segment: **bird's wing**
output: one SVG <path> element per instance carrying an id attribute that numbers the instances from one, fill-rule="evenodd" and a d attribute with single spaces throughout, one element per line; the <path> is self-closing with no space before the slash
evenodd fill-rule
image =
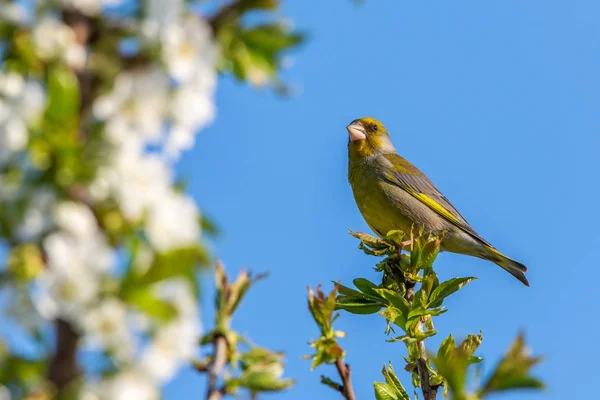
<path id="1" fill-rule="evenodd" d="M 491 247 L 489 243 L 479 236 L 458 211 L 421 171 L 405 159 L 397 154 L 385 154 L 384 157 L 390 162 L 392 167 L 386 174 L 385 179 L 392 184 L 396 185 L 410 194 L 445 219 L 460 229 L 468 233 Z"/>

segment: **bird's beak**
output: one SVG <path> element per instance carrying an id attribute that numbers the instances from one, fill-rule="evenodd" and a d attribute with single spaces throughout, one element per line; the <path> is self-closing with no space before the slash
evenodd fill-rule
<path id="1" fill-rule="evenodd" d="M 353 121 L 350 125 L 346 126 L 349 133 L 350 139 L 351 141 L 362 140 L 366 139 L 366 131 L 365 129 L 360 122 L 356 121 Z"/>

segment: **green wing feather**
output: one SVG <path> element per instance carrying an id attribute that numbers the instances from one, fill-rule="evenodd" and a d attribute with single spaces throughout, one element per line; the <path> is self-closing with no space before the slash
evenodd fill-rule
<path id="1" fill-rule="evenodd" d="M 478 235 L 465 219 L 448 200 L 432 183 L 421 171 L 404 158 L 396 154 L 385 154 L 384 156 L 393 166 L 392 171 L 386 174 L 386 179 L 391 183 L 399 187 L 407 192 L 420 201 L 439 215 L 460 229 L 468 233 L 488 246 L 493 248 L 490 244 Z"/>

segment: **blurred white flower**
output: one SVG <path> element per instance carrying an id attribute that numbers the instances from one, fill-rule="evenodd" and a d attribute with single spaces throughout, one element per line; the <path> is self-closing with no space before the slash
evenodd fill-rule
<path id="1" fill-rule="evenodd" d="M 45 104 L 45 98 L 44 91 L 41 85 L 38 81 L 30 80 L 26 80 L 19 74 L 11 72 L 6 73 L 0 72 L 0 158 L 8 158 L 11 153 L 21 151 L 25 149 L 29 138 L 27 124 L 38 118 L 42 111 Z"/>
<path id="2" fill-rule="evenodd" d="M 74 8 L 80 11 L 84 14 L 92 16 L 99 14 L 104 8 L 113 6 L 117 6 L 121 4 L 125 0 L 60 0 L 59 2 L 64 6 Z"/>
<path id="3" fill-rule="evenodd" d="M 172 78 L 178 83 L 173 92 L 173 96 L 170 106 L 172 126 L 165 142 L 165 153 L 170 160 L 177 160 L 181 152 L 192 147 L 194 143 L 194 137 L 197 131 L 204 127 L 214 119 L 214 95 L 217 78 L 215 68 L 215 59 L 216 49 L 210 28 L 206 22 L 199 18 L 186 18 L 168 25 L 164 29 L 161 37 L 162 43 L 163 59 Z"/>
<path id="4" fill-rule="evenodd" d="M 172 378 L 180 368 L 194 359 L 196 355 L 196 351 L 199 337 L 199 333 L 194 324 L 184 320 L 171 323 L 159 327 L 157 332 L 151 343 L 145 348 L 141 361 L 141 366 L 147 374 L 155 379 L 163 382 Z"/>
<path id="5" fill-rule="evenodd" d="M 34 299 L 34 303 L 39 311 L 45 318 L 54 319 L 59 317 L 77 323 L 86 312 L 86 308 L 96 297 L 98 293 L 98 284 L 96 275 L 82 268 L 67 273 L 52 271 L 44 271 L 40 276 L 39 281 L 41 285 L 39 292 Z"/>
<path id="6" fill-rule="evenodd" d="M 22 2 L 12 1 L 14 2 L 5 3 L 0 5 L 0 21 L 15 24 L 22 24 L 27 20 L 28 16 L 27 10 Z"/>
<path id="7" fill-rule="evenodd" d="M 10 99 L 18 97 L 22 92 L 24 88 L 25 82 L 23 76 L 17 73 L 13 72 L 6 73 L 0 73 L 0 93 L 5 97 Z"/>
<path id="8" fill-rule="evenodd" d="M 192 245 L 198 241 L 200 234 L 198 223 L 198 210 L 194 200 L 180 192 L 170 191 L 163 194 L 156 205 L 149 209 L 146 224 L 146 232 L 151 243 L 159 252 L 165 252 L 173 249 L 185 247 Z"/>
<path id="9" fill-rule="evenodd" d="M 177 311 L 177 318 L 190 321 L 197 325 L 199 330 L 199 310 L 197 302 L 189 282 L 183 278 L 174 278 L 160 283 L 156 285 L 156 289 L 158 298 L 173 305 Z"/>
<path id="10" fill-rule="evenodd" d="M 0 123 L 0 146 L 5 150 L 9 152 L 15 152 L 24 150 L 28 142 L 28 133 L 27 128 L 23 120 L 14 115 Z"/>
<path id="11" fill-rule="evenodd" d="M 47 259 L 47 268 L 40 279 L 41 286 L 37 296 L 37 306 L 42 314 L 55 314 L 76 323 L 84 314 L 86 309 L 96 298 L 99 288 L 99 278 L 100 274 L 108 273 L 115 265 L 115 253 L 98 227 L 94 215 L 85 205 L 72 202 L 62 202 L 57 205 L 53 213 L 55 225 L 58 229 L 47 236 L 42 243 Z"/>
<path id="12" fill-rule="evenodd" d="M 151 376 L 158 380 L 165 381 L 172 378 L 181 366 L 191 361 L 195 358 L 201 330 L 197 302 L 188 281 L 181 278 L 160 282 L 156 287 L 158 298 L 173 305 L 177 311 L 177 315 L 174 320 L 165 325 L 159 327 L 151 342 L 144 350 L 141 360 L 141 367 Z"/>
<path id="13" fill-rule="evenodd" d="M 153 250 L 149 246 L 143 245 L 138 250 L 135 255 L 134 263 L 134 267 L 139 274 L 143 274 L 148 271 L 152 264 L 155 258 L 155 254 Z"/>
<path id="14" fill-rule="evenodd" d="M 104 273 L 110 270 L 114 264 L 115 256 L 113 251 L 102 234 L 98 232 L 92 236 L 85 238 L 79 238 L 62 231 L 56 231 L 48 235 L 44 240 L 44 248 L 48 257 L 48 265 L 53 272 L 59 272 L 64 274 L 75 273 L 76 271 L 83 270 L 90 273 Z"/>
<path id="15" fill-rule="evenodd" d="M 78 238 L 89 238 L 95 235 L 98 231 L 98 227 L 96 219 L 90 208 L 82 204 L 70 201 L 59 203 L 54 212 L 54 217 L 57 227 L 69 233 Z"/>
<path id="16" fill-rule="evenodd" d="M 70 66 L 78 69 L 84 67 L 86 60 L 86 52 L 84 47 L 77 42 L 74 31 L 68 26 L 56 18 L 51 16 L 45 16 L 35 27 L 33 33 L 33 39 L 35 51 L 39 57 L 47 61 L 55 59 L 59 59 L 65 61 Z"/>
<path id="17" fill-rule="evenodd" d="M 106 182 L 111 192 L 119 205 L 124 216 L 131 220 L 138 220 L 155 204 L 159 204 L 170 189 L 171 179 L 171 171 L 157 154 L 140 154 L 141 150 L 132 149 L 128 151 L 122 149 L 115 156 L 114 164 L 107 168 L 102 170 L 97 179 Z"/>
<path id="18" fill-rule="evenodd" d="M 111 92 L 97 99 L 93 107 L 94 117 L 107 122 L 106 133 L 113 143 L 120 144 L 126 136 L 136 135 L 140 141 L 146 141 L 150 143 L 156 143 L 160 142 L 165 115 L 168 103 L 168 92 L 169 84 L 167 75 L 157 67 L 145 72 L 125 72 L 118 76 Z"/>
<path id="19" fill-rule="evenodd" d="M 19 224 L 17 231 L 17 237 L 22 241 L 31 241 L 37 239 L 44 231 L 50 227 L 52 219 L 52 210 L 56 201 L 56 196 L 54 192 L 48 188 L 42 186 L 28 192 L 27 196 L 30 200 L 27 204 L 22 223 Z"/>
<path id="20" fill-rule="evenodd" d="M 81 321 L 81 325 L 86 336 L 86 340 L 92 348 L 97 347 L 112 350 L 116 357 L 121 361 L 130 362 L 134 356 L 135 348 L 135 341 L 128 323 L 128 318 L 127 307 L 123 302 L 116 298 L 109 298 L 104 300 L 99 304 L 86 312 Z"/>
<path id="21" fill-rule="evenodd" d="M 11 400 L 12 397 L 11 394 L 10 390 L 5 386 L 0 384 L 0 400 Z"/>
<path id="22" fill-rule="evenodd" d="M 211 29 L 207 22 L 200 18 L 193 16 L 188 16 L 175 21 L 165 26 L 161 36 L 162 46 L 162 56 L 171 77 L 177 81 L 183 83 L 189 82 L 195 74 L 209 72 L 214 73 L 215 47 L 213 42 Z"/>
<path id="23" fill-rule="evenodd" d="M 210 73 L 202 74 L 198 71 L 192 80 L 176 89 L 171 104 L 171 113 L 175 124 L 186 127 L 193 130 L 198 130 L 213 120 L 215 112 L 213 96 L 215 87 L 216 77 Z"/>
<path id="24" fill-rule="evenodd" d="M 158 35 L 162 28 L 175 22 L 183 10 L 184 0 L 172 0 L 168 1 L 162 0 L 145 0 L 144 3 L 145 19 L 142 26 L 144 34 L 151 39 L 155 39 Z"/>
<path id="25" fill-rule="evenodd" d="M 130 369 L 120 373 L 104 383 L 99 398 L 103 400 L 155 400 L 159 399 L 159 389 L 153 379 L 142 372 L 134 369 Z"/>

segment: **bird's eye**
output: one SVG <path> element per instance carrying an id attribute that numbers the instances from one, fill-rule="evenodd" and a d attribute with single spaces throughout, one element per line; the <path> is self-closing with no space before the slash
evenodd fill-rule
<path id="1" fill-rule="evenodd" d="M 371 124 L 371 129 L 373 132 L 377 132 L 378 128 L 377 124 Z"/>

